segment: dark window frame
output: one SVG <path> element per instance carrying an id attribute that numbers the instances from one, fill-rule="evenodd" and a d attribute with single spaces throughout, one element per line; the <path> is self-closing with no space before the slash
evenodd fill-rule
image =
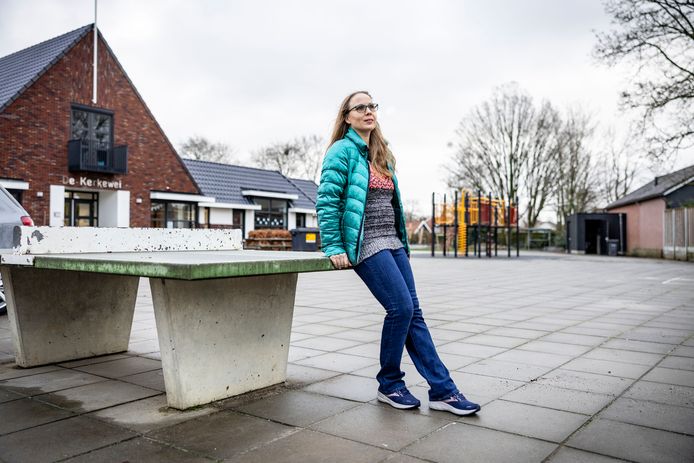
<path id="1" fill-rule="evenodd" d="M 73 135 L 74 116 L 72 112 L 76 110 L 94 114 L 108 115 L 111 118 L 109 142 L 109 148 L 114 146 L 115 134 L 115 115 L 114 111 L 101 108 L 96 108 L 76 103 L 72 103 L 70 109 L 70 118 L 68 130 L 69 130 L 69 140 L 77 139 Z M 90 137 L 86 140 L 92 140 Z M 90 134 L 93 130 L 89 130 Z"/>
<path id="2" fill-rule="evenodd" d="M 91 223 L 87 226 L 98 227 L 99 219 L 99 192 L 75 190 L 65 190 L 64 195 L 64 204 L 69 201 L 70 205 L 69 209 L 69 213 L 64 215 L 63 222 L 64 226 L 76 227 L 75 206 L 75 201 L 91 201 L 90 210 L 91 211 L 89 218 Z M 74 198 L 75 194 L 92 196 L 89 198 Z"/>
<path id="3" fill-rule="evenodd" d="M 172 220 L 171 223 L 176 223 L 185 222 L 192 223 L 192 227 L 172 227 L 175 228 L 187 228 L 192 229 L 199 228 L 199 213 L 200 209 L 197 203 L 192 202 L 169 200 L 152 199 L 150 205 L 150 226 L 153 228 L 167 228 L 169 221 L 168 219 L 172 204 L 180 204 L 194 207 L 193 208 L 193 218 L 189 220 Z M 155 204 L 164 204 L 164 227 L 156 227 L 153 224 L 152 213 L 152 209 Z"/>
<path id="4" fill-rule="evenodd" d="M 268 201 L 268 209 L 254 210 L 254 229 L 288 229 L 288 218 L 289 200 L 281 198 L 263 197 L 254 197 L 253 200 L 256 205 L 258 200 L 260 199 Z M 258 218 L 269 217 L 271 221 L 271 217 L 278 217 L 281 215 L 282 219 L 282 226 L 278 227 L 268 226 L 258 226 Z M 280 202 L 284 203 L 283 213 L 271 212 L 273 208 L 273 202 Z"/>

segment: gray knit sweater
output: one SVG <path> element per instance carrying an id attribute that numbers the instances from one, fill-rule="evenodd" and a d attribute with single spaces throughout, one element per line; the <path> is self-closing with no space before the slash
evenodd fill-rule
<path id="1" fill-rule="evenodd" d="M 358 263 L 385 249 L 398 249 L 404 246 L 398 237 L 395 225 L 395 213 L 392 203 L 394 192 L 392 180 L 379 176 L 374 169 L 371 169 L 371 176 L 364 216 L 364 234 Z"/>

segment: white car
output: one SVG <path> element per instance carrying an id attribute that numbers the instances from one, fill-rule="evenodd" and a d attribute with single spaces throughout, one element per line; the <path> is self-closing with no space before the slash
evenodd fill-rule
<path id="1" fill-rule="evenodd" d="M 0 185 L 0 254 L 5 250 L 12 248 L 13 244 L 14 227 L 22 225 L 33 226 L 34 224 L 28 213 L 5 188 Z M 2 281 L 0 277 L 0 315 L 6 314 L 6 303 Z"/>

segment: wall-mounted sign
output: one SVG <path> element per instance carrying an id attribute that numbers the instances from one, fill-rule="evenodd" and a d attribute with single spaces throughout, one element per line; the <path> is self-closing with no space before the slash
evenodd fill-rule
<path id="1" fill-rule="evenodd" d="M 122 180 L 92 179 L 82 176 L 77 178 L 73 177 L 62 176 L 62 181 L 63 185 L 86 187 L 110 189 L 122 189 Z"/>

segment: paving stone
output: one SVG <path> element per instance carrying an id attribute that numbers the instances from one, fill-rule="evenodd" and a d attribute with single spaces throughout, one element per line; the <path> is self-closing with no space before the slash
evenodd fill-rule
<path id="1" fill-rule="evenodd" d="M 465 424 L 453 423 L 424 438 L 404 449 L 403 453 L 427 460 L 442 463 L 459 463 L 463 461 L 493 463 L 508 463 L 511 455 L 513 463 L 536 463 L 541 461 L 555 449 L 556 445 L 547 442 Z"/>
<path id="2" fill-rule="evenodd" d="M 567 344 L 571 344 L 594 347 L 600 344 L 606 340 L 606 337 L 600 336 L 585 335 L 579 334 L 574 334 L 563 332 L 555 332 L 557 333 L 552 333 L 540 339 L 541 341 L 554 342 Z"/>
<path id="3" fill-rule="evenodd" d="M 694 387 L 694 371 L 679 370 L 667 368 L 656 367 L 643 377 L 644 380 L 690 387 Z"/>
<path id="4" fill-rule="evenodd" d="M 635 399 L 646 400 L 684 407 L 694 407 L 694 388 L 644 381 L 638 381 L 628 390 L 624 394 L 624 396 Z"/>
<path id="5" fill-rule="evenodd" d="M 504 400 L 523 403 L 588 415 L 592 415 L 598 412 L 614 399 L 614 396 L 560 388 L 543 384 L 531 383 L 508 393 L 500 397 Z"/>
<path id="6" fill-rule="evenodd" d="M 270 462 L 295 463 L 321 463 L 325 462 L 338 463 L 368 463 L 381 461 L 389 456 L 390 452 L 370 446 L 322 433 L 309 430 L 303 430 L 294 434 L 238 456 L 229 461 L 236 463 L 265 463 Z"/>
<path id="7" fill-rule="evenodd" d="M 606 348 L 626 350 L 659 354 L 666 354 L 675 347 L 670 344 L 647 342 L 635 340 L 617 339 L 612 339 L 603 344 L 602 347 Z"/>
<path id="8" fill-rule="evenodd" d="M 54 371 L 63 370 L 60 368 L 53 365 L 29 368 L 22 368 L 13 364 L 9 365 L 0 366 L 0 381 L 17 378 L 25 376 L 30 376 Z"/>
<path id="9" fill-rule="evenodd" d="M 650 366 L 633 364 L 612 361 L 593 359 L 579 358 L 562 365 L 562 369 L 587 372 L 634 379 L 638 379 L 651 368 Z"/>
<path id="10" fill-rule="evenodd" d="M 40 463 L 45 462 L 51 462 L 80 454 L 96 448 L 103 447 L 136 436 L 132 432 L 103 423 L 83 417 L 74 417 L 17 432 L 0 437 L 0 459 L 9 463 L 22 462 Z"/>
<path id="11" fill-rule="evenodd" d="M 561 447 L 546 463 L 619 463 L 625 460 L 610 457 L 589 452 L 566 447 Z"/>
<path id="12" fill-rule="evenodd" d="M 671 356 L 667 356 L 658 366 L 661 367 L 694 371 L 694 358 L 690 357 Z"/>
<path id="13" fill-rule="evenodd" d="M 126 462 L 133 463 L 137 462 L 150 463 L 210 463 L 209 459 L 199 456 L 161 444 L 145 438 L 133 439 L 85 454 L 65 461 L 68 463 L 99 463 L 107 461 L 114 462 Z"/>
<path id="14" fill-rule="evenodd" d="M 287 366 L 287 384 L 294 386 L 304 386 L 330 378 L 340 374 L 337 372 L 310 367 L 289 363 Z"/>
<path id="15" fill-rule="evenodd" d="M 303 389 L 306 391 L 328 395 L 354 401 L 367 402 L 374 399 L 377 395 L 378 383 L 376 379 L 352 375 L 342 375 L 315 383 Z"/>
<path id="16" fill-rule="evenodd" d="M 244 405 L 234 409 L 244 413 L 290 425 L 305 427 L 314 423 L 360 405 L 360 403 L 301 391 L 290 391 Z"/>
<path id="17" fill-rule="evenodd" d="M 538 378 L 552 369 L 551 367 L 543 367 L 524 364 L 513 362 L 507 362 L 489 359 L 476 362 L 458 370 L 463 373 L 468 372 L 482 375 L 499 377 L 504 378 L 527 382 Z"/>
<path id="18" fill-rule="evenodd" d="M 188 421 L 150 433 L 148 437 L 171 444 L 179 448 L 220 459 L 227 459 L 248 451 L 268 442 L 288 436 L 296 432 L 297 428 L 292 427 L 231 411 L 222 411 L 210 415 Z"/>
<path id="19" fill-rule="evenodd" d="M 691 333 L 689 331 L 673 329 L 669 329 L 653 327 L 639 327 L 623 333 L 620 337 L 621 338 L 671 344 L 679 344 L 685 340 Z"/>
<path id="20" fill-rule="evenodd" d="M 694 455 L 694 437 L 629 424 L 603 419 L 596 419 L 569 439 L 567 445 L 578 448 L 606 455 L 638 462 L 649 463 L 680 463 L 691 460 L 691 456 Z"/>
<path id="21" fill-rule="evenodd" d="M 529 341 L 524 338 L 518 338 L 514 337 L 493 335 L 486 333 L 484 334 L 478 334 L 465 338 L 465 343 L 478 344 L 487 346 L 507 348 L 516 347 Z"/>
<path id="22" fill-rule="evenodd" d="M 495 400 L 484 407 L 484 413 L 479 413 L 473 418 L 465 419 L 466 424 L 472 424 L 529 437 L 533 437 L 556 442 L 561 442 L 588 420 L 588 416 L 536 406 L 500 400 Z"/>
<path id="23" fill-rule="evenodd" d="M 659 362 L 663 358 L 663 354 L 657 354 L 624 350 L 616 349 L 609 349 L 600 347 L 592 350 L 583 355 L 582 357 L 603 360 L 652 366 Z"/>
<path id="24" fill-rule="evenodd" d="M 41 403 L 31 399 L 22 399 L 0 404 L 0 435 L 16 431 L 33 427 L 73 416 L 73 414 L 67 411 Z"/>
<path id="25" fill-rule="evenodd" d="M 293 346 L 319 350 L 326 351 L 336 351 L 360 345 L 362 343 L 358 341 L 349 340 L 338 338 L 334 338 L 327 336 L 317 336 L 305 340 L 296 342 L 292 344 Z"/>
<path id="26" fill-rule="evenodd" d="M 306 324 L 292 329 L 299 333 L 308 334 L 316 336 L 322 336 L 331 335 L 342 331 L 346 331 L 344 327 L 340 327 L 328 325 L 312 324 Z"/>
<path id="27" fill-rule="evenodd" d="M 539 338 L 548 334 L 548 332 L 544 331 L 527 329 L 504 327 L 499 327 L 485 332 L 485 334 L 491 335 L 502 336 L 506 336 L 518 338 L 533 339 Z"/>
<path id="28" fill-rule="evenodd" d="M 72 368 L 90 365 L 93 364 L 106 362 L 126 358 L 130 356 L 123 354 L 110 354 L 108 355 L 100 356 L 60 363 L 59 366 L 67 368 Z"/>
<path id="29" fill-rule="evenodd" d="M 293 346 L 290 346 L 289 350 L 288 361 L 291 362 L 296 362 L 296 361 L 320 355 L 325 354 L 325 351 L 318 350 Z"/>
<path id="30" fill-rule="evenodd" d="M 694 346 L 688 346 L 684 345 L 686 346 L 679 346 L 674 349 L 671 353 L 673 355 L 689 357 L 694 357 Z"/>
<path id="31" fill-rule="evenodd" d="M 373 359 L 376 361 L 378 361 L 380 357 L 380 344 L 374 343 L 364 343 L 356 346 L 340 350 L 339 352 L 342 353 L 352 355 L 356 355 Z"/>
<path id="32" fill-rule="evenodd" d="M 19 377 L 0 382 L 0 387 L 26 395 L 37 395 L 41 394 L 108 380 L 105 378 L 77 371 L 65 369 L 59 369 L 45 373 L 28 376 Z"/>
<path id="33" fill-rule="evenodd" d="M 542 366 L 555 368 L 571 360 L 574 357 L 566 355 L 558 355 L 550 353 L 535 352 L 515 349 L 507 351 L 492 357 L 493 360 L 499 360 L 511 362 L 517 362 L 532 365 Z"/>
<path id="34" fill-rule="evenodd" d="M 372 331 L 352 329 L 332 334 L 332 337 L 345 339 L 363 342 L 373 342 L 381 340 L 381 333 Z"/>
<path id="35" fill-rule="evenodd" d="M 523 382 L 502 378 L 498 378 L 468 373 L 463 373 L 455 371 L 450 373 L 452 378 L 460 390 L 473 401 L 476 396 L 483 396 L 497 398 L 512 390 L 513 390 L 525 384 Z"/>
<path id="36" fill-rule="evenodd" d="M 36 399 L 76 413 L 80 413 L 92 411 L 161 394 L 162 392 L 119 381 L 110 380 L 72 388 L 37 396 Z"/>
<path id="37" fill-rule="evenodd" d="M 0 404 L 11 401 L 20 399 L 24 397 L 23 395 L 4 389 L 0 385 Z"/>
<path id="38" fill-rule="evenodd" d="M 374 359 L 352 355 L 337 353 L 327 353 L 324 354 L 296 361 L 296 364 L 345 373 L 347 373 L 378 363 Z"/>
<path id="39" fill-rule="evenodd" d="M 457 341 L 455 342 L 451 342 L 438 347 L 438 352 L 472 357 L 483 358 L 487 358 L 508 350 L 506 348 L 464 343 L 464 342 Z"/>
<path id="40" fill-rule="evenodd" d="M 133 356 L 155 352 L 158 352 L 160 348 L 158 340 L 149 340 L 134 342 L 130 342 L 129 347 L 128 354 Z"/>
<path id="41" fill-rule="evenodd" d="M 519 347 L 519 349 L 527 351 L 543 352 L 546 353 L 573 356 L 577 356 L 586 352 L 591 349 L 591 347 L 574 344 L 569 344 L 554 342 L 543 341 L 544 337 L 539 340 L 531 341 Z"/>
<path id="42" fill-rule="evenodd" d="M 397 451 L 448 423 L 448 421 L 442 419 L 410 412 L 405 412 L 389 407 L 383 407 L 365 404 L 326 419 L 311 426 L 313 429 L 330 434 L 383 448 Z"/>
<path id="43" fill-rule="evenodd" d="M 96 375 L 112 378 L 119 378 L 153 370 L 161 369 L 161 362 L 154 360 L 141 357 L 128 357 L 122 359 L 83 366 L 74 369 Z"/>
<path id="44" fill-rule="evenodd" d="M 119 378 L 120 380 L 159 391 L 165 392 L 165 384 L 162 370 L 154 370 L 146 372 Z"/>
<path id="45" fill-rule="evenodd" d="M 572 389 L 602 394 L 619 395 L 628 387 L 632 384 L 633 380 L 624 378 L 567 370 L 559 369 L 551 372 L 540 378 L 537 383 L 569 389 Z"/>
<path id="46" fill-rule="evenodd" d="M 670 431 L 686 434 L 694 435 L 694 408 L 682 407 L 628 398 L 619 398 L 599 415 L 600 417 L 613 420 Z"/>
<path id="47" fill-rule="evenodd" d="M 100 410 L 89 414 L 90 417 L 141 433 L 145 433 L 182 422 L 217 412 L 218 410 L 211 405 L 193 408 L 189 410 L 181 411 L 168 407 L 165 395 L 161 395 Z"/>
<path id="48" fill-rule="evenodd" d="M 399 453 L 395 453 L 385 460 L 380 463 L 426 463 L 426 461 L 411 456 L 405 455 Z"/>

